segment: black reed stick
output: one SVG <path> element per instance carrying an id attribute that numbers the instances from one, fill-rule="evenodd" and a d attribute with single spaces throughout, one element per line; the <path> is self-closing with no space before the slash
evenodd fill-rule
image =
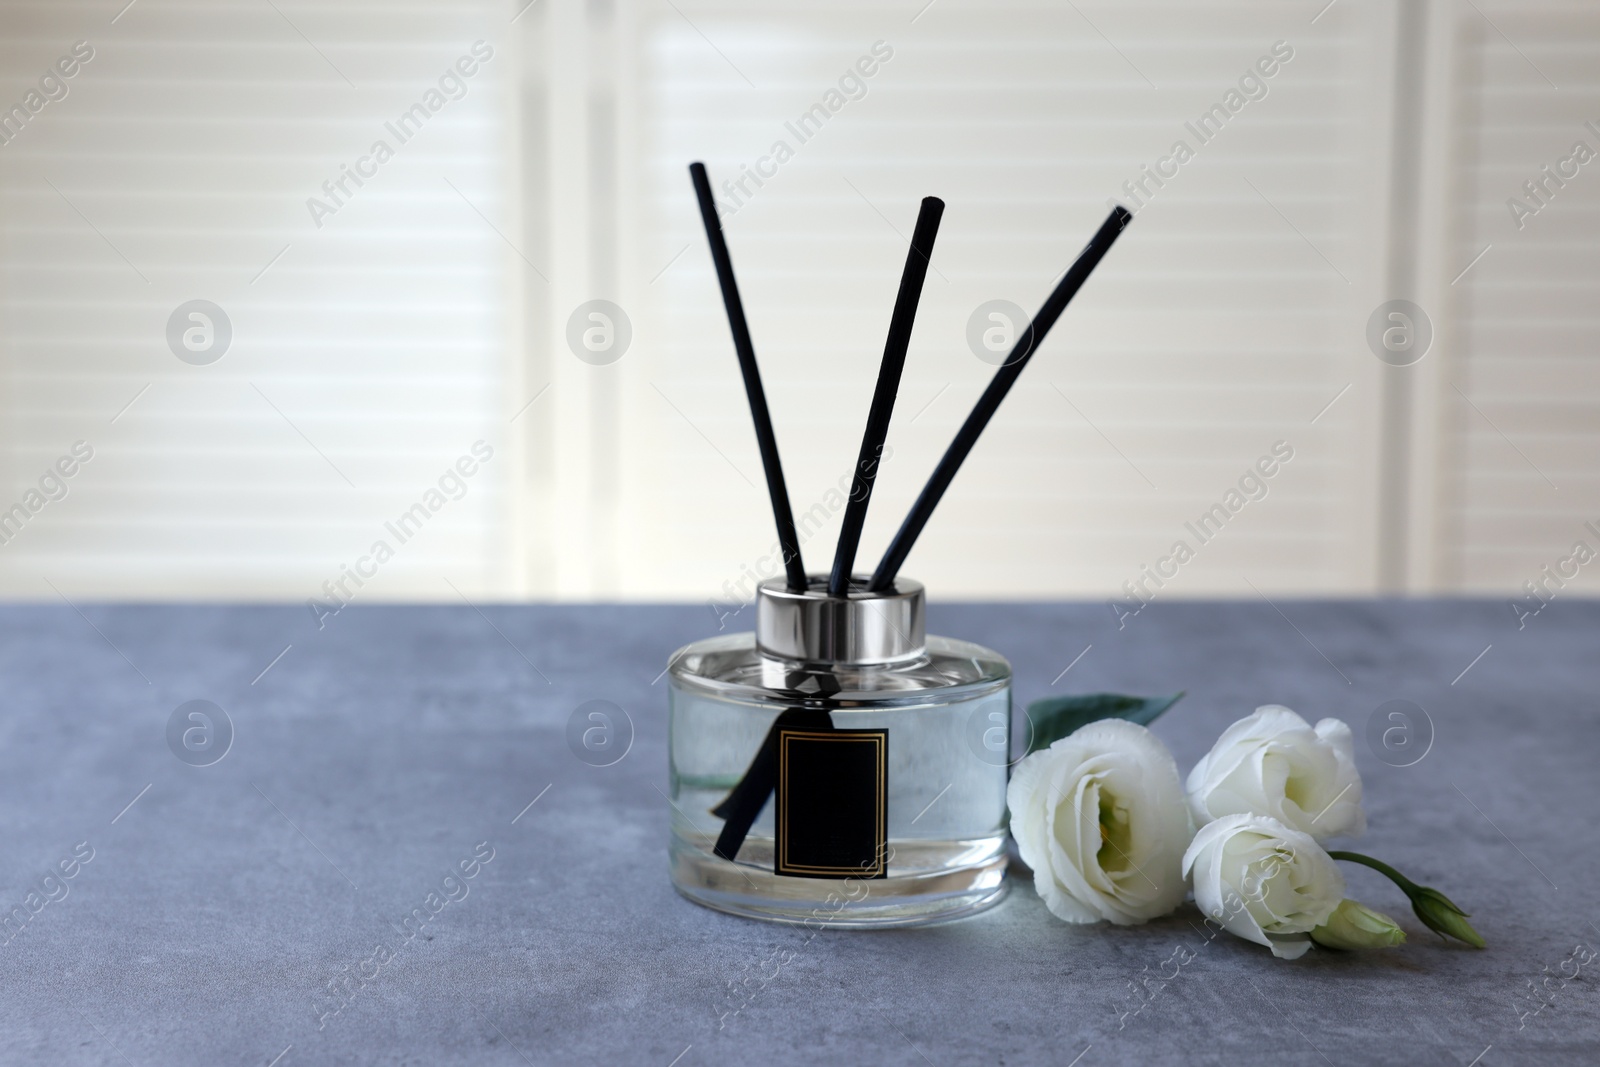
<path id="1" fill-rule="evenodd" d="M 720 285 L 753 420 L 785 565 L 788 591 L 799 593 L 807 589 L 807 577 L 801 557 L 798 536 L 778 453 L 775 437 L 749 331 L 705 166 L 695 161 L 689 168 Z"/>
<path id="2" fill-rule="evenodd" d="M 941 459 L 872 576 L 868 589 L 881 592 L 889 588 L 934 510 L 986 426 L 1056 320 L 1132 218 L 1132 214 L 1118 204 L 1101 225 L 1017 341 Z"/>
<path id="3" fill-rule="evenodd" d="M 900 382 L 914 322 L 933 247 L 945 204 L 935 196 L 924 198 L 908 252 L 894 309 L 840 534 L 828 589 L 829 596 L 842 597 L 848 592 L 850 578 Z"/>

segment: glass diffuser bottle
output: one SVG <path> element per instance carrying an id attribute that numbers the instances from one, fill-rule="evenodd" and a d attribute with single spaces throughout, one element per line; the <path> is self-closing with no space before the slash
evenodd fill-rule
<path id="1" fill-rule="evenodd" d="M 700 904 L 735 914 L 782 922 L 868 927 L 912 925 L 967 915 L 999 902 L 1006 890 L 1005 803 L 1010 714 L 1011 667 L 999 654 L 967 642 L 925 635 L 923 586 L 901 577 L 880 594 L 857 576 L 844 596 L 829 596 L 827 579 L 813 576 L 805 592 L 790 592 L 781 578 L 763 583 L 757 592 L 757 631 L 711 637 L 677 651 L 670 664 L 671 872 L 677 891 Z"/>
<path id="2" fill-rule="evenodd" d="M 677 652 L 670 663 L 671 872 L 676 889 L 693 901 L 731 913 L 782 922 L 867 927 L 909 925 L 967 915 L 998 902 L 1006 890 L 1006 793 L 1010 724 L 1010 667 L 1000 655 L 974 644 L 925 635 L 923 588 L 897 573 L 968 453 L 1051 327 L 1133 215 L 1117 205 L 1053 288 L 963 423 L 870 578 L 851 575 L 944 203 L 925 196 L 910 243 L 830 576 L 807 576 L 753 345 L 706 167 L 696 161 L 689 168 L 724 302 L 756 434 L 786 574 L 757 588 L 757 631 L 702 640 Z"/>

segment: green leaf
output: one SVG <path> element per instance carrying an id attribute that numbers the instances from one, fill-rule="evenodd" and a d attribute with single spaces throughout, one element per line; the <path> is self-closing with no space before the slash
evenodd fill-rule
<path id="1" fill-rule="evenodd" d="M 1027 753 L 1041 750 L 1090 722 L 1113 718 L 1122 719 L 1147 726 L 1184 696 L 1184 691 L 1168 697 L 1140 697 L 1109 693 L 1088 694 L 1046 698 L 1030 703 L 1026 710 L 1033 731 Z"/>

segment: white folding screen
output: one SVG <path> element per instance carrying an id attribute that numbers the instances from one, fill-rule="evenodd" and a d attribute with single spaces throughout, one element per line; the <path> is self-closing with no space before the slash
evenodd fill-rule
<path id="1" fill-rule="evenodd" d="M 1442 586 L 1480 591 L 1520 590 L 1531 580 L 1552 596 L 1577 575 L 1577 588 L 1594 589 L 1588 569 L 1572 559 L 1576 541 L 1600 550 L 1600 537 L 1587 524 L 1600 524 L 1600 311 L 1594 296 L 1600 285 L 1600 12 L 1590 2 L 1486 3 L 1447 9 L 1439 30 L 1452 49 L 1447 101 L 1451 109 L 1454 230 L 1448 234 L 1454 284 L 1441 287 L 1443 314 L 1456 327 L 1439 388 L 1444 440 L 1440 529 L 1443 546 L 1435 578 Z"/>
<path id="2" fill-rule="evenodd" d="M 496 4 L 385 4 L 146 2 L 121 6 L 41 0 L 3 5 L 1 101 L 22 104 L 60 58 L 81 55 L 62 97 L 12 122 L 0 150 L 7 487 L 0 508 L 25 503 L 0 551 L 0 579 L 9 595 L 111 597 L 325 598 L 324 581 L 356 598 L 453 597 L 447 578 L 468 596 L 503 589 L 509 532 L 507 488 L 518 460 L 508 434 L 509 249 L 496 231 L 510 204 L 505 100 L 516 62 Z M 66 483 L 66 496 L 28 514 L 27 492 L 80 439 L 94 454 Z"/>
<path id="3" fill-rule="evenodd" d="M 685 166 L 704 158 L 718 188 L 811 569 L 826 570 L 919 198 L 948 201 L 858 567 L 869 568 L 994 367 L 971 348 L 995 300 L 1033 310 L 1116 198 L 1138 208 L 1136 220 L 1061 321 L 980 443 L 905 568 L 946 596 L 1228 596 L 1517 588 L 1568 555 L 1597 508 L 1600 381 L 1592 365 L 1599 206 L 1589 163 L 1556 184 L 1542 177 L 1585 141 L 1599 152 L 1598 11 L 1579 0 L 1358 2 L 799 3 L 540 0 L 219 4 L 140 0 L 136 4 L 0 1 L 0 106 L 22 105 L 0 144 L 0 327 L 6 371 L 0 512 L 0 588 L 9 596 L 309 598 L 340 582 L 358 598 L 594 597 L 735 599 L 776 566 L 759 458 Z M 1420 363 L 1388 367 L 1373 350 L 1393 299 L 1419 304 L 1434 341 Z M 219 306 L 232 338 L 214 363 L 215 315 L 197 299 Z M 594 328 L 628 346 L 585 347 Z"/>
<path id="4" fill-rule="evenodd" d="M 1106 594 L 1164 568 L 1159 595 L 1254 595 L 1250 588 L 1335 592 L 1373 584 L 1376 364 L 1359 326 L 1381 297 L 1389 26 L 1381 12 L 1350 4 L 1316 15 L 1279 4 L 937 5 L 921 12 L 901 6 L 698 5 L 692 14 L 640 6 L 633 29 L 643 85 L 636 113 L 639 278 L 628 302 L 640 324 L 621 378 L 625 513 L 621 587 L 689 597 L 744 587 L 773 542 L 748 415 L 684 166 L 704 157 L 732 214 L 725 219 L 798 512 L 818 519 L 806 551 L 811 569 L 827 569 L 840 514 L 837 482 L 851 470 L 918 199 L 934 193 L 948 201 L 862 553 L 878 552 L 994 368 L 969 347 L 969 324 L 981 305 L 998 298 L 1032 311 L 1105 214 L 1112 196 L 1139 208 L 1136 219 L 1027 370 L 925 533 L 906 571 L 950 595 Z M 1224 529 L 1195 525 L 1216 504 L 1230 504 Z M 1171 551 L 1182 541 L 1194 555 L 1180 564 Z M 1272 478 L 1248 474 L 1264 456 Z"/>

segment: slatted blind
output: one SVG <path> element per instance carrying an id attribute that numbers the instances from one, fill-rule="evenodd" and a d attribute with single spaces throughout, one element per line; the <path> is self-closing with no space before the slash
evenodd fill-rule
<path id="1" fill-rule="evenodd" d="M 1354 593 L 1390 588 L 1512 591 L 1564 556 L 1599 512 L 1600 382 L 1592 365 L 1600 160 L 1586 164 L 1517 228 L 1505 202 L 1584 140 L 1599 152 L 1598 13 L 1580 0 L 1413 4 L 1423 36 L 1407 39 L 1393 5 L 1264 0 L 853 4 L 519 0 L 223 3 L 0 0 L 0 411 L 0 595 L 307 599 L 386 542 L 392 551 L 356 595 L 374 599 L 528 596 L 728 599 L 777 566 L 759 458 L 684 166 L 704 158 L 732 212 L 725 217 L 812 570 L 827 568 L 918 201 L 934 193 L 948 202 L 858 567 L 869 569 L 993 369 L 968 347 L 973 314 L 997 299 L 1032 311 L 1116 199 L 1143 183 L 1137 220 L 1070 308 L 990 427 L 905 568 L 941 596 L 1117 596 L 1129 582 L 1162 596 Z M 1438 343 L 1401 390 L 1364 339 L 1374 307 L 1414 291 L 1433 317 Z M 616 302 L 631 320 L 632 346 L 615 362 L 580 360 L 567 341 L 568 318 L 593 298 Z M 1410 179 L 1396 49 L 1426 53 L 1414 237 L 1393 193 Z M 197 300 L 220 307 L 232 339 L 214 363 L 183 347 L 221 326 Z M 1281 440 L 1295 452 L 1258 491 L 1250 473 Z M 1157 586 L 1148 577 L 1182 540 L 1194 553 Z M 481 39 L 494 55 L 441 82 Z M 1213 537 L 1195 527 L 1220 506 L 1229 516 Z M 402 539 L 388 527 L 408 513 L 423 532 Z"/>
<path id="2" fill-rule="evenodd" d="M 859 564 L 869 569 L 993 369 L 968 349 L 968 319 L 983 302 L 1004 298 L 1032 312 L 1129 181 L 1185 140 L 1196 153 L 1150 200 L 1052 334 L 961 473 L 905 569 L 946 596 L 1108 594 L 1185 539 L 1197 550 L 1163 595 L 1254 595 L 1249 588 L 1337 591 L 1371 583 L 1372 358 L 1359 338 L 1372 287 L 1375 207 L 1384 195 L 1371 66 L 1378 24 L 1353 4 L 1317 14 L 1276 4 L 935 5 L 917 16 L 915 5 L 817 9 L 797 4 L 639 11 L 641 202 L 640 354 L 627 366 L 624 587 L 663 595 L 714 596 L 758 563 L 774 540 L 747 410 L 684 165 L 703 157 L 715 178 L 737 178 L 784 140 L 795 152 L 725 220 L 798 513 L 828 514 L 805 549 L 811 570 L 828 570 L 840 513 L 829 491 L 853 464 L 917 203 L 927 193 L 948 201 Z M 1282 439 L 1295 458 L 1206 545 L 1185 530 Z M 1208 144 L 1188 128 L 1282 40 L 1293 54 Z M 802 145 L 793 124 L 877 43 L 894 55 Z"/>
<path id="3" fill-rule="evenodd" d="M 1444 399 L 1448 413 L 1447 584 L 1471 590 L 1516 590 L 1571 553 L 1575 541 L 1600 542 L 1583 524 L 1600 518 L 1600 321 L 1593 295 L 1600 283 L 1600 158 L 1578 165 L 1573 150 L 1578 141 L 1600 154 L 1600 136 L 1588 123 L 1600 124 L 1600 14 L 1591 3 L 1482 3 L 1456 13 L 1448 29 L 1458 36 L 1457 95 L 1460 118 L 1455 148 L 1461 178 L 1453 257 L 1461 268 L 1482 256 L 1452 287 L 1459 334 Z M 1585 570 L 1578 577 L 1578 588 L 1596 588 Z M 1538 183 L 1530 196 L 1523 183 Z"/>
<path id="4" fill-rule="evenodd" d="M 357 597 L 453 598 L 446 577 L 471 597 L 503 586 L 507 536 L 507 274 L 514 254 L 503 241 L 509 186 L 504 87 L 514 61 L 504 47 L 464 77 L 453 66 L 481 39 L 492 49 L 506 20 L 497 3 L 385 5 L 364 0 L 248 4 L 147 0 L 128 6 L 39 0 L 0 7 L 0 101 L 15 103 L 79 40 L 94 54 L 0 151 L 0 286 L 7 366 L 4 430 L 7 508 L 80 439 L 94 456 L 0 551 L 0 581 L 11 595 L 54 597 L 46 580 L 69 596 L 307 599 L 352 566 L 376 573 Z M 168 317 L 196 298 L 215 303 L 231 325 L 232 342 L 220 359 L 202 366 L 180 360 L 168 344 Z M 497 452 L 458 488 L 446 472 L 481 439 Z M 403 542 L 384 526 L 417 504 L 431 505 L 424 530 Z M 376 541 L 388 542 L 394 558 L 360 564 Z M 387 142 L 393 158 L 372 158 L 377 141 Z M 335 213 L 309 209 L 313 196 Z"/>

